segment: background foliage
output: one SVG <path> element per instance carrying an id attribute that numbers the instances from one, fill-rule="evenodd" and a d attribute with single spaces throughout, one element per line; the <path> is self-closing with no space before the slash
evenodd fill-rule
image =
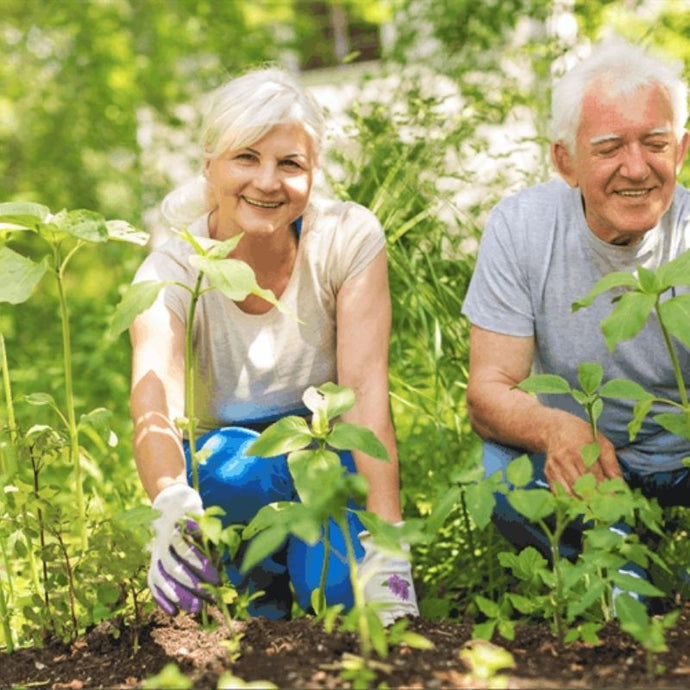
<path id="1" fill-rule="evenodd" d="M 690 13 L 686 0 L 639 2 L 632 0 L 512 0 L 504 2 L 457 0 L 259 0 L 250 3 L 213 0 L 68 0 L 58 3 L 6 0 L 0 12 L 0 177 L 1 201 L 27 200 L 43 203 L 53 210 L 85 208 L 150 229 L 155 222 L 155 208 L 165 192 L 193 167 L 193 103 L 198 96 L 240 70 L 271 60 L 302 71 L 305 83 L 323 89 L 322 101 L 345 123 L 326 153 L 323 172 L 335 193 L 371 207 L 388 233 L 395 324 L 391 352 L 392 401 L 403 464 L 403 494 L 406 515 L 429 516 L 446 499 L 449 483 L 461 487 L 478 460 L 479 445 L 468 425 L 463 401 L 467 375 L 467 326 L 459 314 L 483 221 L 490 204 L 514 188 L 551 175 L 546 156 L 548 89 L 552 71 L 562 70 L 578 46 L 614 31 L 667 51 L 683 62 L 690 75 Z M 145 250 L 110 243 L 77 255 L 66 278 L 72 326 L 76 405 L 80 410 L 107 407 L 118 443 L 98 446 L 99 462 L 85 463 L 85 486 L 94 520 L 144 502 L 131 454 L 128 406 L 129 348 L 125 337 L 113 343 L 104 340 L 108 317 Z M 427 615 L 461 614 L 468 610 L 471 593 L 497 586 L 491 555 L 498 539 L 490 528 L 479 533 L 461 500 L 432 543 L 419 547 L 414 559 Z M 60 338 L 54 289 L 44 283 L 32 300 L 18 308 L 0 304 L 0 332 L 4 336 L 20 427 L 56 423 L 48 408 L 28 405 L 21 398 L 37 390 L 61 399 Z M 46 481 L 65 486 L 68 470 L 56 460 L 46 468 Z M 11 242 L 29 254 L 40 252 L 36 238 L 21 236 Z M 7 433 L 7 411 L 0 401 L 0 433 Z M 69 493 L 53 499 L 69 505 Z M 339 90 L 349 95 L 329 101 Z"/>

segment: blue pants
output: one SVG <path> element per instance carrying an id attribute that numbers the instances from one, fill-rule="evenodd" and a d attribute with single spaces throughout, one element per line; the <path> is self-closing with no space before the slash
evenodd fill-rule
<path id="1" fill-rule="evenodd" d="M 239 427 L 227 427 L 209 432 L 198 439 L 197 449 L 209 452 L 207 460 L 198 466 L 200 494 L 205 508 L 218 505 L 225 511 L 224 526 L 232 524 L 248 524 L 262 507 L 274 502 L 298 500 L 285 455 L 268 458 L 244 455 L 244 450 L 260 435 L 255 430 Z M 292 605 L 291 582 L 300 608 L 309 610 L 312 591 L 318 588 L 324 559 L 324 545 L 321 540 L 311 546 L 291 534 L 280 549 L 244 575 L 239 570 L 244 553 L 244 547 L 226 568 L 230 580 L 235 587 L 250 594 L 260 591 L 265 593 L 249 604 L 249 615 L 276 619 L 289 618 Z M 339 527 L 331 520 L 329 529 L 330 549 L 325 594 L 328 605 L 343 604 L 347 610 L 354 604 L 346 556 L 345 538 Z M 365 528 L 355 514 L 347 513 L 348 525 L 357 560 L 364 555 L 357 535 Z M 350 473 L 355 471 L 352 455 L 345 451 L 340 453 L 341 461 Z M 192 472 L 188 446 L 185 442 L 188 482 L 192 485 Z"/>
<path id="2" fill-rule="evenodd" d="M 646 497 L 656 497 L 661 506 L 690 506 L 690 470 L 685 468 L 669 472 L 662 472 L 640 475 L 621 463 L 621 467 L 625 480 L 631 488 L 639 488 Z M 531 522 L 512 507 L 505 494 L 496 492 L 495 496 L 496 502 L 493 515 L 493 520 L 499 531 L 506 539 L 518 548 L 523 548 L 530 545 L 536 548 L 545 557 L 550 559 L 550 547 L 546 537 L 537 524 Z M 490 442 L 484 442 L 482 460 L 485 477 L 489 477 L 500 471 L 505 479 L 505 470 L 512 460 L 525 453 L 526 451 Z M 581 550 L 582 534 L 585 528 L 584 523 L 575 521 L 564 532 L 560 546 L 561 555 L 574 561 Z M 544 472 L 545 456 L 541 454 L 529 454 L 534 468 L 532 481 L 525 488 L 549 488 Z M 625 525 L 619 525 L 620 530 L 630 531 Z"/>

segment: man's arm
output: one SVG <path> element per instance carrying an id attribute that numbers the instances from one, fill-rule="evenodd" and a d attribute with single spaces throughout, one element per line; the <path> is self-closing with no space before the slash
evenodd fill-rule
<path id="1" fill-rule="evenodd" d="M 546 457 L 545 474 L 552 488 L 559 482 L 572 494 L 574 482 L 589 471 L 599 480 L 622 476 L 612 444 L 601 434 L 597 437 L 601 447 L 600 460 L 587 470 L 580 454 L 581 448 L 592 441 L 589 423 L 567 412 L 542 405 L 535 397 L 514 387 L 529 375 L 533 363 L 535 343 L 533 338 L 506 335 L 472 326 L 470 334 L 470 370 L 467 397 L 470 419 L 473 428 L 482 438 L 529 451 L 543 453 Z"/>

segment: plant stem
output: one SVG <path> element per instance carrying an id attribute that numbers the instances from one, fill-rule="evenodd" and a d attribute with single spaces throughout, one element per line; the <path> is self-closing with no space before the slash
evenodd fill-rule
<path id="1" fill-rule="evenodd" d="M 319 583 L 318 596 L 318 600 L 319 610 L 316 614 L 321 614 L 325 608 L 326 603 L 325 590 L 329 567 L 330 545 L 330 520 L 327 519 L 324 526 L 324 536 L 323 540 L 324 548 L 324 556 Z"/>
<path id="2" fill-rule="evenodd" d="M 0 580 L 0 617 L 2 620 L 3 633 L 8 652 L 14 651 L 14 645 L 12 631 L 10 623 L 10 615 L 9 610 L 5 596 L 3 583 Z"/>
<path id="3" fill-rule="evenodd" d="M 659 308 L 660 301 L 658 296 L 655 308 L 666 346 L 670 356 L 680 396 L 681 402 L 684 410 L 688 411 L 689 408 L 687 391 L 678 357 L 668 332 L 662 320 Z"/>
<path id="4" fill-rule="evenodd" d="M 77 505 L 80 538 L 82 551 L 86 551 L 88 547 L 88 540 L 86 526 L 86 510 L 82 485 L 79 446 L 79 438 L 74 405 L 73 380 L 69 318 L 64 280 L 64 270 L 67 260 L 61 263 L 59 248 L 55 244 L 54 252 L 62 334 L 66 406 L 69 446 L 69 457 L 74 471 L 75 485 L 75 497 Z"/>
<path id="5" fill-rule="evenodd" d="M 201 285 L 204 273 L 200 271 L 193 291 L 191 295 L 191 299 L 185 334 L 185 414 L 187 418 L 188 438 L 192 471 L 192 485 L 195 490 L 199 490 L 198 462 L 196 455 L 196 420 L 194 414 L 194 401 L 193 330 L 195 313 L 200 294 Z"/>
<path id="6" fill-rule="evenodd" d="M 18 437 L 9 372 L 4 337 L 0 332 L 0 368 L 2 371 L 2 377 L 10 441 L 9 451 L 6 455 L 0 452 L 0 473 L 10 476 L 14 475 L 17 469 L 16 456 L 16 450 Z"/>

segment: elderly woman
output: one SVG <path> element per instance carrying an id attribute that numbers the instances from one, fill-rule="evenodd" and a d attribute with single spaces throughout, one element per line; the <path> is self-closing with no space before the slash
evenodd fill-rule
<path id="1" fill-rule="evenodd" d="M 236 303 L 216 290 L 202 294 L 194 318 L 195 408 L 204 447 L 214 450 L 200 469 L 199 493 L 191 487 L 189 449 L 174 421 L 184 415 L 184 344 L 190 292 L 168 283 L 153 306 L 139 316 L 132 325 L 133 360 L 131 406 L 135 427 L 135 456 L 142 484 L 161 514 L 156 521 L 148 583 L 156 601 L 167 612 L 200 610 L 203 583 L 216 575 L 196 549 L 186 546 L 175 529 L 180 518 L 216 504 L 226 511 L 226 523 L 246 523 L 265 504 L 294 497 L 294 489 L 284 458 L 273 462 L 243 455 L 248 444 L 267 423 L 289 414 L 306 414 L 301 399 L 306 388 L 332 380 L 355 391 L 356 404 L 344 419 L 370 428 L 383 442 L 392 461 L 385 463 L 358 452 L 341 454 L 342 463 L 369 480 L 367 509 L 393 524 L 401 520 L 397 453 L 388 400 L 388 350 L 391 319 L 384 234 L 374 215 L 355 203 L 313 198 L 312 189 L 323 125 L 319 108 L 293 78 L 279 69 L 257 70 L 231 81 L 212 95 L 203 130 L 204 177 L 170 194 L 163 203 L 163 212 L 176 227 L 187 226 L 192 234 L 220 241 L 244 234 L 231 255 L 251 266 L 261 287 L 271 290 L 297 318 L 286 315 L 256 294 Z M 264 592 L 250 603 L 250 614 L 273 618 L 288 618 L 292 606 L 291 583 L 299 604 L 306 610 L 322 569 L 323 545 L 310 546 L 291 536 L 286 546 L 244 576 L 230 563 L 227 569 L 233 584 L 250 593 Z M 387 603 L 380 614 L 385 624 L 417 610 L 413 587 L 407 602 L 393 596 L 383 583 L 394 575 L 412 585 L 409 561 L 378 555 L 356 517 L 349 524 L 360 556 L 375 569 L 364 594 L 368 600 Z M 194 285 L 197 274 L 187 260 L 192 248 L 175 236 L 147 257 L 134 280 L 162 280 Z M 334 551 L 329 556 L 326 602 L 353 605 L 346 566 Z"/>

